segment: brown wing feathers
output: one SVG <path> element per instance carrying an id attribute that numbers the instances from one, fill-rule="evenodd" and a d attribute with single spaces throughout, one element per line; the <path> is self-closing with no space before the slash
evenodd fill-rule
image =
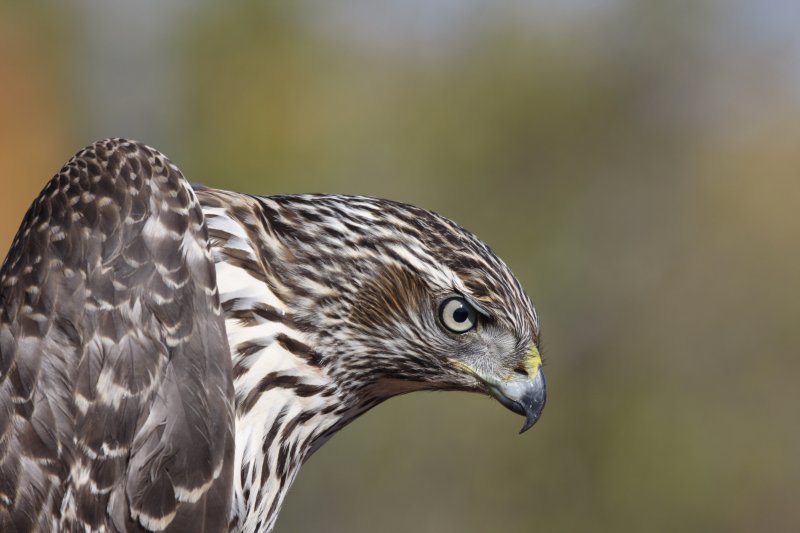
<path id="1" fill-rule="evenodd" d="M 79 152 L 48 184 L 27 214 L 0 274 L 0 531 L 72 529 L 218 531 L 226 529 L 230 504 L 233 451 L 233 398 L 229 353 L 202 212 L 186 180 L 166 158 L 150 148 L 128 141 L 107 139 Z"/>

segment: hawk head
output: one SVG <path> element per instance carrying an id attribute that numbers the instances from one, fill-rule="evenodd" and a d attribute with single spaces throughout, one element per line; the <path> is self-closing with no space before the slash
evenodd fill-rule
<path id="1" fill-rule="evenodd" d="M 261 198 L 262 224 L 274 258 L 269 261 L 270 285 L 283 302 L 291 302 L 292 322 L 309 336 L 320 363 L 339 385 L 344 399 L 355 409 L 370 407 L 391 396 L 416 390 L 459 390 L 485 392 L 495 397 L 506 407 L 526 417 L 522 432 L 530 428 L 538 419 L 545 404 L 546 388 L 539 351 L 539 323 L 532 303 L 509 268 L 475 235 L 444 217 L 418 207 L 375 198 L 334 195 L 301 195 Z"/>

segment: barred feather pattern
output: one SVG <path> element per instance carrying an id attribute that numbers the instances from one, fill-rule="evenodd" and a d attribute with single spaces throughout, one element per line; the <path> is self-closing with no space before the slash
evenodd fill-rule
<path id="1" fill-rule="evenodd" d="M 501 374 L 518 364 L 531 342 L 538 342 L 538 321 L 530 301 L 509 269 L 474 235 L 446 219 L 417 207 L 381 199 L 335 195 L 305 195 L 257 197 L 210 189 L 196 191 L 206 216 L 232 355 L 236 403 L 237 444 L 232 529 L 251 532 L 272 529 L 284 496 L 303 461 L 337 431 L 360 414 L 392 396 L 421 389 L 482 390 L 482 385 L 446 360 L 442 355 L 460 353 L 487 373 Z M 470 295 L 491 315 L 488 342 L 469 344 L 442 333 L 433 312 L 442 298 L 452 294 Z"/>
<path id="2" fill-rule="evenodd" d="M 48 184 L 28 212 L 0 272 L 0 531 L 218 531 L 227 525 L 233 466 L 233 397 L 229 353 L 202 212 L 191 188 L 177 169 L 158 152 L 136 143 L 115 139 L 95 143 L 74 156 Z"/>
<path id="3" fill-rule="evenodd" d="M 304 461 L 348 422 L 392 396 L 418 390 L 462 390 L 488 393 L 485 376 L 502 381 L 522 366 L 539 337 L 539 322 L 530 300 L 508 267 L 477 237 L 446 218 L 417 207 L 381 199 L 338 195 L 254 196 L 189 185 L 176 167 L 155 150 L 133 142 L 112 138 L 80 151 L 50 182 L 27 214 L 0 275 L 0 531 L 271 531 L 284 498 Z M 481 313 L 480 326 L 463 336 L 444 329 L 437 312 L 442 302 L 454 295 L 465 299 Z"/>

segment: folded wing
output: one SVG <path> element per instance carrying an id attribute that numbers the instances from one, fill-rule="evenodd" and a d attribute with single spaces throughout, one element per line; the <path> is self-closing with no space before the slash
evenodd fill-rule
<path id="1" fill-rule="evenodd" d="M 187 181 L 173 164 L 155 150 L 129 140 L 103 140 L 81 151 L 51 180 L 29 210 L 0 272 L 0 531 L 103 529 L 123 531 L 226 531 L 230 506 L 233 452 L 233 395 L 229 353 L 202 211 Z"/>

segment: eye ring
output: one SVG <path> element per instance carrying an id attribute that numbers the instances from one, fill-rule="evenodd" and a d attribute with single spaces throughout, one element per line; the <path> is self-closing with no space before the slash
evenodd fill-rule
<path id="1" fill-rule="evenodd" d="M 444 300 L 439 307 L 439 318 L 443 325 L 451 332 L 461 334 L 474 329 L 477 322 L 477 312 L 463 297 L 451 297 Z"/>

